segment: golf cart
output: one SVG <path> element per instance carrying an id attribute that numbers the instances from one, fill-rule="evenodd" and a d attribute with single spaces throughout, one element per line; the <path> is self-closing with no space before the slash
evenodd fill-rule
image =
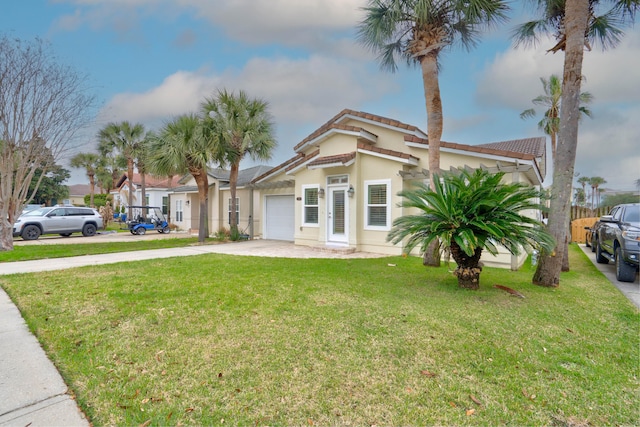
<path id="1" fill-rule="evenodd" d="M 162 212 L 161 208 L 149 206 L 131 206 L 132 215 L 131 220 L 127 221 L 128 230 L 135 235 L 144 235 L 147 231 L 154 230 L 165 234 L 170 232 L 170 228 Z"/>

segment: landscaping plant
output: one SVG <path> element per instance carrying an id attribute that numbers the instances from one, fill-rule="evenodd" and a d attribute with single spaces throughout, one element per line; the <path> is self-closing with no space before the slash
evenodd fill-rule
<path id="1" fill-rule="evenodd" d="M 538 247 L 551 250 L 555 242 L 538 220 L 527 216 L 525 212 L 544 208 L 539 202 L 544 193 L 522 183 L 503 184 L 504 172 L 493 174 L 483 169 L 469 170 L 465 169 L 444 174 L 441 179 L 434 174 L 434 191 L 423 184 L 418 184 L 416 189 L 399 192 L 403 199 L 402 207 L 418 209 L 420 213 L 402 216 L 395 220 L 387 239 L 395 244 L 405 241 L 405 251 L 409 254 L 417 245 L 423 253 L 432 241 L 439 239 L 457 264 L 454 274 L 458 279 L 459 287 L 478 290 L 482 267 L 480 261 L 483 249 L 496 256 L 500 245 L 516 256 L 524 250 L 529 252 Z"/>

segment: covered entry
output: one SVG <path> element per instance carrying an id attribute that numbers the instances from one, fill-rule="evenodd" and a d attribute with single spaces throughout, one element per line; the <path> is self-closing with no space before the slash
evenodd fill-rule
<path id="1" fill-rule="evenodd" d="M 264 235 L 266 239 L 294 241 L 295 221 L 295 200 L 293 195 L 267 195 L 265 198 L 265 214 Z"/>

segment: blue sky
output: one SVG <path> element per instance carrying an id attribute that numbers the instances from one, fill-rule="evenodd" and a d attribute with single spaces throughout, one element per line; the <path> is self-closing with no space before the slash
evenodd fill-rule
<path id="1" fill-rule="evenodd" d="M 96 131 L 109 122 L 125 120 L 142 123 L 151 131 L 178 115 L 198 110 L 200 103 L 220 88 L 245 91 L 269 102 L 276 126 L 278 146 L 269 164 L 276 165 L 292 156 L 295 145 L 345 107 L 393 118 L 426 129 L 426 116 L 420 71 L 401 64 L 398 73 L 381 72 L 373 55 L 356 43 L 353 30 L 362 17 L 360 9 L 367 0 L 27 0 L 3 2 L 0 18 L 0 32 L 23 40 L 38 37 L 48 40 L 61 61 L 88 75 L 90 85 L 98 100 L 91 125 L 79 134 L 70 152 L 94 151 Z M 443 140 L 470 145 L 542 135 L 533 119 L 521 121 L 518 113 L 533 106 L 531 100 L 543 92 L 539 78 L 562 73 L 562 55 L 544 52 L 553 42 L 543 42 L 536 48 L 514 50 L 508 37 L 511 30 L 529 12 L 515 2 L 509 23 L 485 35 L 474 51 L 453 50 L 442 55 L 440 79 L 444 113 Z M 597 48 L 585 55 L 583 90 L 591 92 L 595 99 L 590 107 L 595 115 L 581 124 L 575 171 L 587 176 L 603 176 L 608 182 L 605 187 L 617 190 L 632 190 L 640 170 L 640 29 L 630 27 L 622 43 L 614 50 L 603 52 Z M 80 170 L 72 170 L 71 184 L 87 182 Z"/>

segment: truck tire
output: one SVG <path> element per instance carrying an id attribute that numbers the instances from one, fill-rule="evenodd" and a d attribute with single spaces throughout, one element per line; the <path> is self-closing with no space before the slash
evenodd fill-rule
<path id="1" fill-rule="evenodd" d="M 25 240 L 37 240 L 41 234 L 41 232 L 40 228 L 36 225 L 27 225 L 23 230 L 21 234 L 22 239 Z"/>
<path id="2" fill-rule="evenodd" d="M 596 246 L 596 262 L 602 264 L 608 264 L 610 260 L 603 255 L 601 246 L 599 240 Z"/>
<path id="3" fill-rule="evenodd" d="M 634 282 L 636 274 L 636 270 L 635 267 L 624 262 L 622 255 L 622 251 L 620 247 L 617 247 L 615 254 L 616 280 L 623 282 Z"/>

